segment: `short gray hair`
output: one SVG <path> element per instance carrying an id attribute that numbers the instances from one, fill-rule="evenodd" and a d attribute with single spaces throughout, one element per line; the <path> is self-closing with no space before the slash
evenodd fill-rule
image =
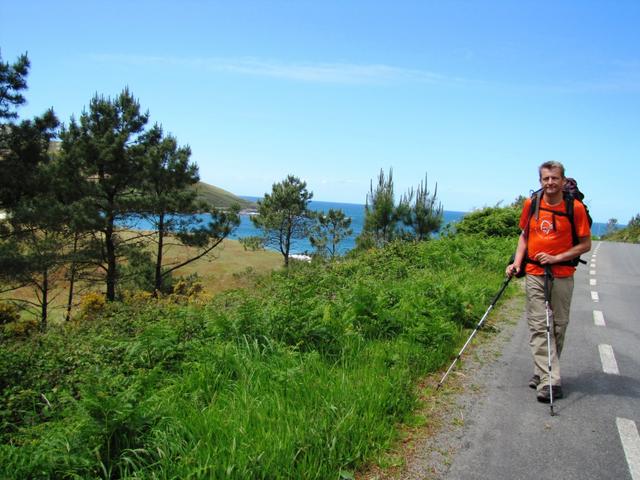
<path id="1" fill-rule="evenodd" d="M 557 168 L 560 169 L 562 179 L 563 178 L 565 178 L 565 169 L 562 163 L 557 161 L 548 161 L 539 166 L 539 175 L 541 179 L 541 173 L 542 169 L 553 169 Z"/>

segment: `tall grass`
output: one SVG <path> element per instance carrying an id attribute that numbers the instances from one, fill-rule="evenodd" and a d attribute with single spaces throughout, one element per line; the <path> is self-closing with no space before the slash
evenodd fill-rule
<path id="1" fill-rule="evenodd" d="M 54 330 L 25 341 L 6 340 L 0 356 L 1 478 L 276 479 L 351 479 L 353 471 L 389 447 L 396 438 L 396 428 L 416 407 L 416 379 L 446 363 L 464 335 L 463 328 L 474 325 L 498 287 L 513 241 L 455 238 L 420 244 L 397 243 L 332 264 L 301 265 L 263 279 L 259 289 L 225 292 L 208 305 L 113 304 L 101 320 Z"/>

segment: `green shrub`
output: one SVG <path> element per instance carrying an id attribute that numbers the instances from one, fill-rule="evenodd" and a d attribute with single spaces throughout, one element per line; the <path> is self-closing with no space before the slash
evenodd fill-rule
<path id="1" fill-rule="evenodd" d="M 15 338 L 25 338 L 29 336 L 38 330 L 40 326 L 37 320 L 33 319 L 25 319 L 23 320 L 19 320 L 6 324 L 2 326 L 3 330 L 5 336 Z"/>
<path id="2" fill-rule="evenodd" d="M 458 222 L 454 226 L 455 232 L 461 234 L 482 235 L 488 237 L 517 237 L 520 233 L 519 223 L 521 208 L 514 206 L 502 207 L 496 206 L 494 207 L 485 207 L 467 214 Z"/>
<path id="3" fill-rule="evenodd" d="M 175 301 L 180 301 L 184 302 L 195 301 L 204 295 L 204 287 L 197 274 L 193 274 L 186 277 L 183 277 L 174 282 L 171 288 L 171 294 L 168 296 Z"/>
<path id="4" fill-rule="evenodd" d="M 640 243 L 640 214 L 636 214 L 628 223 L 626 227 L 608 233 L 602 236 L 603 240 L 624 242 L 627 243 Z"/>
<path id="5" fill-rule="evenodd" d="M 105 311 L 106 305 L 105 295 L 97 292 L 90 292 L 82 296 L 79 307 L 78 319 L 83 320 L 93 320 Z"/>
<path id="6" fill-rule="evenodd" d="M 259 281 L 260 288 L 225 292 L 206 305 L 130 299 L 125 303 L 112 302 L 106 309 L 102 295 L 88 295 L 81 310 L 91 321 L 51 327 L 46 333 L 18 341 L 9 339 L 0 351 L 0 478 L 337 478 L 350 475 L 397 439 L 396 425 L 406 419 L 417 404 L 415 384 L 421 377 L 448 362 L 466 336 L 463 329 L 474 325 L 499 287 L 506 262 L 516 242 L 510 238 L 471 238 L 456 235 L 435 241 L 415 243 L 396 242 L 331 263 L 296 264 Z"/>
<path id="7" fill-rule="evenodd" d="M 125 249 L 126 262 L 123 262 L 119 272 L 118 289 L 119 296 L 125 291 L 153 291 L 155 287 L 155 261 L 150 252 L 138 248 L 132 245 Z M 171 280 L 170 278 L 164 283 L 170 284 Z"/>
<path id="8" fill-rule="evenodd" d="M 14 303 L 8 302 L 0 301 L 0 325 L 4 325 L 10 323 L 17 322 L 20 318 L 20 311 L 18 307 Z"/>
<path id="9" fill-rule="evenodd" d="M 259 236 L 251 236 L 245 237 L 239 239 L 240 244 L 242 245 L 245 251 L 255 251 L 264 250 L 264 238 Z"/>

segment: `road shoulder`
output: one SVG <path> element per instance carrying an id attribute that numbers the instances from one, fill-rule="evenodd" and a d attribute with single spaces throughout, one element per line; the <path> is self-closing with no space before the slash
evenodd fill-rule
<path id="1" fill-rule="evenodd" d="M 380 460 L 378 464 L 357 477 L 361 480 L 443 480 L 450 468 L 456 453 L 465 448 L 465 433 L 470 427 L 468 420 L 487 397 L 489 380 L 498 368 L 504 347 L 511 338 L 523 319 L 524 295 L 517 294 L 496 307 L 488 318 L 485 325 L 467 348 L 440 390 L 436 391 L 437 384 L 442 377 L 444 369 L 425 378 L 418 387 L 420 393 L 421 407 L 414 415 L 412 425 L 401 426 L 401 439 L 397 448 Z"/>

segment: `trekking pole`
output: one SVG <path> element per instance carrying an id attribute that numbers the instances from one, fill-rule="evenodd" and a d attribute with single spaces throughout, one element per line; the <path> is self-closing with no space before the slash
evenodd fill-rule
<path id="1" fill-rule="evenodd" d="M 553 281 L 553 277 L 550 265 L 546 265 L 545 268 L 544 289 L 546 318 L 546 327 L 548 362 L 548 369 L 550 404 L 550 415 L 554 417 L 553 394 L 553 390 L 551 380 L 551 335 L 550 331 L 551 325 L 551 319 L 552 313 L 550 305 L 551 297 L 551 282 Z"/>
<path id="2" fill-rule="evenodd" d="M 436 389 L 439 389 L 459 359 L 466 348 L 482 325 L 488 315 L 493 308 L 511 280 L 511 276 L 507 276 L 503 282 L 502 286 L 498 292 L 493 299 L 491 303 L 472 333 L 469 337 L 460 351 L 438 384 Z"/>

